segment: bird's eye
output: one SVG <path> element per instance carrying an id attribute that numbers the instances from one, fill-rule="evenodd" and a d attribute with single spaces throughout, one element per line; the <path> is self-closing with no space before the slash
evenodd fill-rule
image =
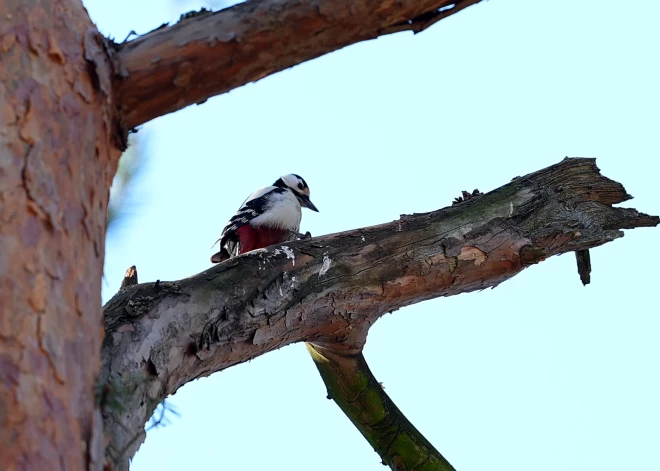
<path id="1" fill-rule="evenodd" d="M 303 188 L 303 185 L 300 181 L 298 184 L 299 185 L 297 185 L 300 190 L 304 189 Z"/>

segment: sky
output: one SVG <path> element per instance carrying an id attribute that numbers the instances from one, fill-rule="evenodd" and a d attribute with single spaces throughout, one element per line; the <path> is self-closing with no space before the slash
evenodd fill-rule
<path id="1" fill-rule="evenodd" d="M 136 264 L 141 282 L 182 279 L 209 268 L 214 243 L 229 217 L 254 189 L 267 185 L 283 174 L 298 173 L 306 179 L 319 212 L 304 211 L 302 230 L 321 235 L 395 220 L 402 214 L 435 210 L 448 205 L 463 190 L 489 191 L 523 175 L 572 157 L 596 157 L 603 174 L 624 184 L 634 199 L 622 205 L 659 215 L 658 181 L 660 173 L 660 62 L 658 58 L 660 1 L 644 0 L 628 4 L 606 0 L 488 0 L 446 19 L 419 35 L 405 32 L 352 46 L 147 123 L 139 132 L 146 160 L 127 215 L 107 243 L 103 302 L 116 293 L 126 268 Z M 494 469 L 513 471 L 660 470 L 660 375 L 660 310 L 657 299 L 660 229 L 626 230 L 625 237 L 591 251 L 592 284 L 581 286 L 573 254 L 551 258 L 491 290 L 424 302 L 382 317 L 371 329 L 364 354 L 371 368 L 399 408 L 459 471 Z M 298 343 L 190 383 L 168 400 L 179 413 L 166 427 L 151 431 L 132 463 L 132 470 L 383 470 L 380 459 L 334 403 L 327 400 L 324 385 L 303 345 Z M 89 15 L 103 33 L 121 41 L 131 29 L 141 34 L 204 4 L 115 0 L 86 0 Z"/>

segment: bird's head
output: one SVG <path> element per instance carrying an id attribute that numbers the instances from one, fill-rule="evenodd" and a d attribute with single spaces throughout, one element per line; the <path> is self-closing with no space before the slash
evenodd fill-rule
<path id="1" fill-rule="evenodd" d="M 290 189 L 296 197 L 302 207 L 305 207 L 317 212 L 318 210 L 310 199 L 310 190 L 304 179 L 298 175 L 294 174 L 288 174 L 278 179 L 274 184 L 274 186 Z"/>

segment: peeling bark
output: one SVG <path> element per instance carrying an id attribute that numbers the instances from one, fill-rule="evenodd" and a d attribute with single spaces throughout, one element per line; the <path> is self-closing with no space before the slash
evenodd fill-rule
<path id="1" fill-rule="evenodd" d="M 360 353 L 369 328 L 382 314 L 428 299 L 494 287 L 529 266 L 556 254 L 593 248 L 622 236 L 620 229 L 658 225 L 660 219 L 629 209 L 611 207 L 630 198 L 620 184 L 601 176 L 593 159 L 565 159 L 561 163 L 512 181 L 501 188 L 435 212 L 410 215 L 390 223 L 258 250 L 229 260 L 195 276 L 175 282 L 142 284 L 122 290 L 104 306 L 104 320 L 107 334 L 103 344 L 103 381 L 118 391 L 131 391 L 123 397 L 124 410 L 105 409 L 105 426 L 110 439 L 109 454 L 115 454 L 140 432 L 157 404 L 187 382 L 245 361 L 267 352 L 298 341 L 307 341 L 321 347 L 330 346 L 335 353 L 348 355 Z M 130 446 L 126 457 L 134 455 L 142 439 Z"/>
<path id="2" fill-rule="evenodd" d="M 170 27 L 161 27 L 137 39 L 117 46 L 115 87 L 119 104 L 124 116 L 126 129 L 131 129 L 152 119 L 260 79 L 277 72 L 355 43 L 402 31 L 420 32 L 440 20 L 481 1 L 477 0 L 402 0 L 393 3 L 373 0 L 315 0 L 304 2 L 293 0 L 251 0 L 214 13 L 205 13 L 189 17 Z"/>
<path id="3" fill-rule="evenodd" d="M 622 186 L 601 176 L 591 159 L 571 159 L 440 211 L 403 217 L 394 222 L 252 252 L 182 281 L 130 286 L 134 277 L 104 308 L 103 319 L 107 334 L 102 344 L 100 299 L 108 193 L 128 128 L 348 45 L 399 31 L 418 31 L 481 0 L 328 1 L 253 0 L 220 12 L 186 19 L 171 28 L 163 28 L 109 51 L 78 0 L 9 0 L 0 4 L 0 367 L 0 456 L 3 469 L 101 469 L 103 462 L 103 421 L 109 442 L 106 456 L 124 470 L 144 437 L 143 426 L 158 403 L 188 381 L 218 371 L 293 342 L 308 341 L 320 348 L 330 346 L 339 356 L 359 354 L 370 326 L 383 314 L 422 300 L 492 287 L 550 256 L 569 251 L 584 251 L 622 236 L 620 229 L 658 225 L 658 218 L 611 206 L 628 198 Z M 583 257 L 583 277 L 588 275 L 587 259 Z"/>
<path id="4" fill-rule="evenodd" d="M 100 469 L 103 457 L 103 441 L 100 410 L 95 403 L 92 387 L 99 373 L 101 340 L 101 289 L 108 190 L 121 152 L 111 143 L 115 119 L 110 86 L 110 69 L 101 40 L 79 0 L 19 2 L 11 0 L 0 3 L 0 467 L 7 470 Z"/>

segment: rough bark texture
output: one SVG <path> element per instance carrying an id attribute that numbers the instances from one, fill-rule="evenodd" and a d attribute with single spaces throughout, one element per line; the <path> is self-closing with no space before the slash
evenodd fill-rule
<path id="1" fill-rule="evenodd" d="M 371 372 L 362 353 L 356 354 L 337 353 L 329 349 L 307 343 L 307 347 L 328 390 L 328 399 L 334 400 L 367 440 L 382 459 L 393 471 L 455 471 L 454 467 L 433 446 L 406 418 L 392 401 Z"/>
<path id="2" fill-rule="evenodd" d="M 117 46 L 117 74 L 115 81 L 118 102 L 123 112 L 127 130 L 164 114 L 175 111 L 314 58 L 358 42 L 401 31 L 420 32 L 438 21 L 480 1 L 476 0 L 401 0 L 392 3 L 375 0 L 314 0 L 303 2 L 296 0 L 250 0 L 227 9 L 184 19 L 174 26 L 160 28 L 132 41 Z"/>
<path id="3" fill-rule="evenodd" d="M 104 455 L 100 410 L 95 404 L 93 386 L 99 373 L 101 341 L 101 285 L 108 192 L 120 153 L 110 142 L 113 121 L 110 85 L 111 70 L 99 37 L 79 0 L 0 1 L 0 467 L 4 470 L 99 469 Z"/>
<path id="4" fill-rule="evenodd" d="M 392 223 L 289 244 L 247 254 L 180 282 L 143 284 L 125 288 L 105 306 L 104 321 L 107 332 L 103 345 L 100 302 L 107 200 L 126 129 L 355 42 L 403 30 L 421 31 L 435 22 L 479 1 L 336 1 L 252 0 L 218 13 L 194 17 L 117 47 L 110 55 L 79 0 L 9 0 L 0 3 L 0 462 L 3 469 L 101 469 L 103 456 L 102 416 L 95 404 L 94 385 L 104 409 L 109 456 L 123 470 L 143 439 L 143 425 L 159 402 L 187 382 L 293 342 L 308 341 L 342 355 L 359 354 L 370 326 L 384 313 L 422 300 L 495 286 L 526 267 L 554 254 L 591 248 L 621 236 L 619 229 L 656 225 L 659 219 L 610 206 L 628 198 L 621 185 L 600 176 L 592 159 L 573 159 L 515 181 L 496 191 L 432 213 L 408 216 Z M 115 116 L 115 95 L 124 116 Z M 97 384 L 101 351 L 102 372 Z"/>
<path id="5" fill-rule="evenodd" d="M 0 462 L 3 469 L 98 469 L 102 465 L 103 433 L 94 397 L 102 335 L 100 299 L 108 193 L 120 152 L 125 146 L 125 129 L 352 43 L 403 30 L 421 31 L 440 19 L 480 0 L 465 0 L 439 12 L 448 1 L 398 2 L 285 2 L 254 0 L 220 13 L 186 20 L 109 51 L 79 0 L 10 0 L 0 3 Z M 159 401 L 173 385 L 151 381 L 161 376 L 153 362 L 145 362 L 150 395 Z M 136 370 L 118 372 L 104 375 L 106 379 L 132 384 Z M 210 346 L 223 327 L 211 322 L 205 340 Z M 111 387 L 96 388 L 100 399 L 111 403 Z M 178 290 L 173 284 L 150 288 L 173 294 Z M 155 406 L 150 402 L 131 416 L 142 417 Z M 129 306 L 125 312 L 142 313 L 138 299 L 134 309 Z M 118 93 L 122 98 L 120 115 L 114 101 Z M 190 352 L 197 349 L 196 341 L 185 344 Z M 131 327 L 124 323 L 114 334 Z"/>
<path id="6" fill-rule="evenodd" d="M 623 236 L 620 229 L 657 225 L 660 219 L 612 205 L 630 198 L 620 184 L 601 176 L 593 159 L 566 159 L 561 163 L 515 180 L 498 189 L 436 212 L 406 216 L 392 223 L 261 249 L 230 260 L 197 275 L 177 282 L 140 284 L 121 291 L 103 308 L 107 334 L 102 347 L 103 379 L 108 388 L 124 394 L 122 409 L 105 408 L 105 422 L 110 441 L 110 455 L 126 448 L 125 459 L 136 451 L 143 437 L 126 446 L 140 431 L 158 403 L 185 383 L 294 342 L 307 341 L 331 347 L 336 353 L 355 354 L 361 351 L 368 329 L 381 315 L 407 305 L 440 296 L 454 295 L 494 286 L 522 271 L 525 267 L 560 253 L 591 248 Z"/>

